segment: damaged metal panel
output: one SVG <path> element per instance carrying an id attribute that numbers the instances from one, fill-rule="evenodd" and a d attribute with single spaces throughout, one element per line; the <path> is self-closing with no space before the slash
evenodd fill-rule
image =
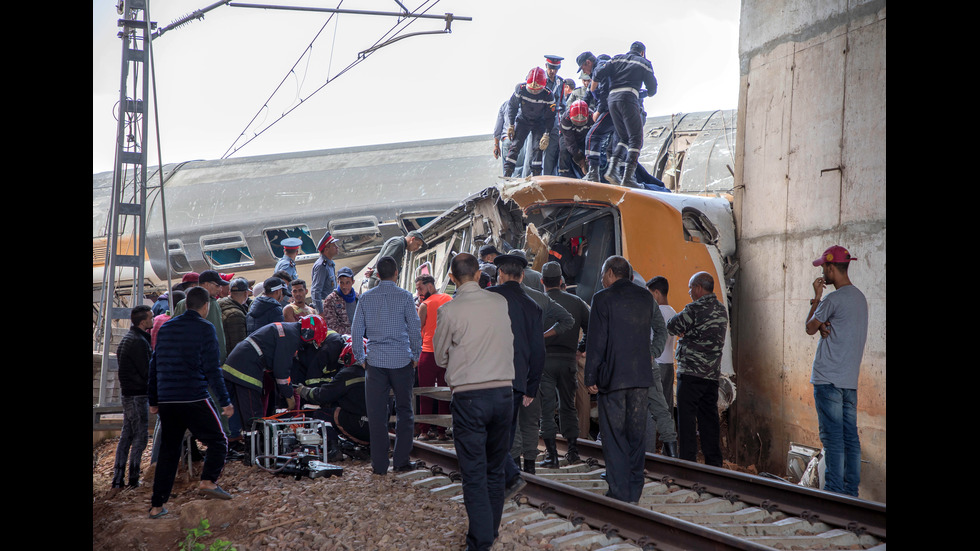
<path id="1" fill-rule="evenodd" d="M 670 190 L 682 193 L 697 193 L 720 194 L 731 193 L 734 188 L 734 163 L 736 110 L 720 110 L 691 113 L 683 113 L 647 118 L 644 128 L 644 142 L 639 161 L 653 175 L 665 183 Z"/>

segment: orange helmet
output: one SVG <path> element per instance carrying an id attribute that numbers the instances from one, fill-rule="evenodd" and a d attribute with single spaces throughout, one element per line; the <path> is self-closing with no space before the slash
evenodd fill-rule
<path id="1" fill-rule="evenodd" d="M 527 89 L 536 92 L 544 88 L 547 82 L 547 76 L 545 71 L 539 67 L 534 67 L 528 74 L 526 80 L 526 85 Z"/>

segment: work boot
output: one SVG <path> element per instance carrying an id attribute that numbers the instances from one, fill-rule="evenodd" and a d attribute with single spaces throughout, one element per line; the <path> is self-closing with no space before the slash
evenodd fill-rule
<path id="1" fill-rule="evenodd" d="M 577 450 L 577 444 L 575 439 L 568 440 L 567 448 L 567 452 L 565 456 L 566 460 L 568 464 L 573 464 L 577 463 L 581 461 L 579 454 Z"/>
<path id="2" fill-rule="evenodd" d="M 523 471 L 529 474 L 535 474 L 535 460 L 532 458 L 524 458 L 523 463 Z"/>
<path id="3" fill-rule="evenodd" d="M 636 181 L 635 176 L 638 160 L 633 160 L 627 162 L 623 178 L 621 183 L 624 187 L 637 188 L 642 188 L 642 186 Z"/>
<path id="4" fill-rule="evenodd" d="M 678 456 L 677 442 L 675 441 L 673 442 L 664 442 L 662 449 L 662 455 L 677 458 Z"/>
<path id="5" fill-rule="evenodd" d="M 589 164 L 588 172 L 584 175 L 583 179 L 587 181 L 596 182 L 600 182 L 598 164 L 591 162 Z"/>
<path id="6" fill-rule="evenodd" d="M 621 185 L 621 181 L 619 176 L 618 169 L 621 161 L 618 157 L 612 156 L 609 160 L 609 164 L 607 170 L 604 175 L 606 182 L 616 185 Z"/>
<path id="7" fill-rule="evenodd" d="M 546 438 L 544 439 L 546 450 L 546 459 L 537 465 L 543 468 L 558 468 L 559 462 L 555 438 Z"/>

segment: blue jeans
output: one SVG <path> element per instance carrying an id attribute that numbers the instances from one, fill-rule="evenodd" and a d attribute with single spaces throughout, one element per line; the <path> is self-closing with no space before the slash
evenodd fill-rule
<path id="1" fill-rule="evenodd" d="M 820 439 L 824 449 L 826 465 L 824 490 L 857 497 L 860 480 L 860 468 L 861 452 L 856 420 L 857 389 L 840 389 L 831 384 L 814 384 L 814 399 L 818 418 Z"/>
<path id="2" fill-rule="evenodd" d="M 466 539 L 466 550 L 489 550 L 496 538 L 503 510 L 505 478 L 504 471 L 505 460 L 510 461 L 508 453 L 511 435 L 514 393 L 511 386 L 461 392 L 453 395 L 450 407 L 453 420 L 453 437 L 461 472 L 464 501 L 469 523 Z"/>

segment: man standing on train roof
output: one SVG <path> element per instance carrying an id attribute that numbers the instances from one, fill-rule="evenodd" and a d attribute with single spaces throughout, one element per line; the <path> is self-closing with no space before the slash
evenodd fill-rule
<path id="1" fill-rule="evenodd" d="M 556 114 L 553 125 L 549 133 L 548 147 L 544 151 L 542 174 L 547 175 L 556 175 L 559 156 L 559 120 L 564 112 L 565 90 L 563 78 L 557 75 L 563 57 L 555 55 L 545 55 L 546 86 L 552 90 L 556 106 Z"/>
<path id="2" fill-rule="evenodd" d="M 275 266 L 274 272 L 284 271 L 290 275 L 289 281 L 299 278 L 296 268 L 295 260 L 298 255 L 300 248 L 302 244 L 302 240 L 298 238 L 288 238 L 282 240 L 280 244 L 283 248 L 284 255 Z"/>
<path id="3" fill-rule="evenodd" d="M 397 236 L 390 238 L 384 243 L 378 256 L 379 259 L 388 256 L 392 257 L 395 261 L 398 270 L 401 270 L 405 252 L 415 252 L 425 247 L 425 243 L 420 232 L 416 230 L 410 232 L 405 236 Z M 367 275 L 369 276 L 369 288 L 375 288 L 381 281 L 373 267 L 369 267 Z"/>
<path id="4" fill-rule="evenodd" d="M 588 170 L 583 179 L 596 182 L 601 182 L 600 172 L 602 155 L 607 149 L 606 145 L 615 130 L 609 112 L 607 103 L 608 87 L 604 82 L 597 81 L 594 77 L 595 73 L 607 63 L 609 57 L 604 54 L 597 57 L 589 51 L 580 54 L 576 59 L 580 72 L 590 78 L 589 90 L 593 101 L 593 124 L 587 133 L 586 142 L 586 154 L 588 166 Z"/>
<path id="5" fill-rule="evenodd" d="M 857 497 L 860 478 L 860 444 L 857 425 L 857 388 L 860 368 L 868 332 L 868 307 L 865 295 L 849 280 L 848 269 L 850 262 L 856 260 L 843 246 L 835 245 L 826 250 L 812 265 L 822 267 L 823 275 L 813 281 L 814 294 L 805 327 L 807 335 L 820 334 L 812 366 L 811 383 L 814 388 L 814 399 L 817 415 L 820 439 L 826 455 L 825 490 Z M 826 284 L 834 285 L 835 291 L 822 299 Z"/>
<path id="6" fill-rule="evenodd" d="M 645 45 L 638 41 L 632 43 L 628 53 L 617 55 L 602 67 L 597 69 L 592 76 L 595 81 L 604 82 L 608 85 L 608 107 L 619 140 L 614 149 L 605 176 L 606 181 L 613 184 L 637 188 L 642 187 L 635 181 L 635 173 L 643 140 L 643 129 L 644 119 L 640 96 L 641 85 L 645 85 L 647 98 L 657 93 L 657 81 L 650 62 L 645 58 Z M 619 165 L 625 158 L 626 168 L 621 180 L 618 171 Z"/>
<path id="7" fill-rule="evenodd" d="M 532 136 L 532 152 L 524 152 L 531 155 L 531 175 L 538 175 L 542 174 L 543 158 L 543 151 L 547 149 L 550 143 L 550 132 L 555 123 L 557 106 L 555 102 L 554 91 L 547 86 L 547 77 L 545 71 L 538 66 L 529 71 L 525 82 L 517 85 L 509 103 L 507 133 L 512 143 L 505 160 L 504 177 L 511 177 L 516 165 L 516 161 L 528 135 Z"/>
<path id="8" fill-rule="evenodd" d="M 318 243 L 317 248 L 320 255 L 312 268 L 311 296 L 314 308 L 318 313 L 323 314 L 323 301 L 337 286 L 334 257 L 339 253 L 339 241 L 328 230 Z"/>

